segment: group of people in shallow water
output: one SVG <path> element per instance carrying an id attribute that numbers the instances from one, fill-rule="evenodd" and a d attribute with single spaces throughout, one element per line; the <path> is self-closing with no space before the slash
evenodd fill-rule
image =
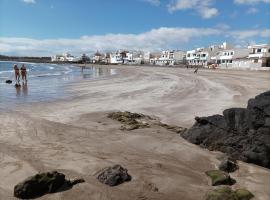
<path id="1" fill-rule="evenodd" d="M 23 63 L 20 69 L 19 68 L 17 65 L 18 64 L 14 64 L 14 70 L 16 83 L 19 87 L 20 85 L 20 81 L 22 78 L 23 84 L 26 84 L 27 82 L 27 70 L 24 64 Z"/>

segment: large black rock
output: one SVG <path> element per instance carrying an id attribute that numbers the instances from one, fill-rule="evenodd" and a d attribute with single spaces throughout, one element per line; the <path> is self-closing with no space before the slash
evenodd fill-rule
<path id="1" fill-rule="evenodd" d="M 247 108 L 233 108 L 224 110 L 223 115 L 215 115 L 207 117 L 195 117 L 196 122 L 190 129 L 182 134 L 184 138 L 193 143 L 207 148 L 211 150 L 218 150 L 228 154 L 234 158 L 247 162 L 256 164 L 265 167 L 270 168 L 270 90 L 257 96 L 253 99 L 249 99 Z"/>
<path id="2" fill-rule="evenodd" d="M 56 171 L 52 171 L 54 172 L 39 173 L 35 175 L 28 178 L 14 187 L 14 196 L 21 199 L 31 199 L 35 198 L 40 197 L 48 193 L 54 193 L 63 190 L 71 189 L 73 185 L 84 182 L 84 180 L 82 179 L 67 180 L 65 179 L 65 175 Z"/>
<path id="3" fill-rule="evenodd" d="M 14 196 L 18 198 L 26 199 L 33 198 L 44 195 L 44 194 L 49 193 L 56 192 L 65 182 L 65 175 L 54 171 L 55 172 L 40 173 L 28 178 L 14 187 Z"/>

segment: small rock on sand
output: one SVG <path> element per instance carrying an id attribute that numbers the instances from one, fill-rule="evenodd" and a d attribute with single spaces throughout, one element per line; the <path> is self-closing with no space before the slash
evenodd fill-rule
<path id="1" fill-rule="evenodd" d="M 116 186 L 125 182 L 131 180 L 131 176 L 128 174 L 128 170 L 119 165 L 115 165 L 112 167 L 108 167 L 101 171 L 97 177 L 97 179 L 102 183 L 111 186 Z"/>

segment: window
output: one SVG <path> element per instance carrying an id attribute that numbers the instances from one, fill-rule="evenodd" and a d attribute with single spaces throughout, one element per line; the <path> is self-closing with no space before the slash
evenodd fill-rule
<path id="1" fill-rule="evenodd" d="M 258 63 L 258 59 L 254 59 L 254 63 Z"/>
<path id="2" fill-rule="evenodd" d="M 262 51 L 262 49 L 257 49 L 257 53 L 263 52 Z"/>
<path id="3" fill-rule="evenodd" d="M 234 52 L 231 52 L 231 55 L 234 55 Z"/>
<path id="4" fill-rule="evenodd" d="M 269 54 L 270 53 L 270 49 L 268 49 Z"/>
<path id="5" fill-rule="evenodd" d="M 229 60 L 229 63 L 232 63 L 232 60 Z"/>

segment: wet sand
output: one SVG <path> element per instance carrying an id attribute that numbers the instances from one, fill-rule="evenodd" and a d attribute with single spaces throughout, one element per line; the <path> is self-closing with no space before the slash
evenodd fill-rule
<path id="1" fill-rule="evenodd" d="M 220 113 L 227 108 L 236 106 L 245 107 L 248 99 L 269 89 L 270 81 L 270 72 L 210 70 L 199 70 L 198 74 L 193 74 L 193 70 L 174 68 L 112 66 L 118 69 L 119 74 L 113 76 L 95 80 L 87 80 L 67 85 L 66 89 L 72 94 L 72 98 L 48 103 L 36 103 L 28 104 L 23 107 L 16 107 L 13 111 L 0 113 L 0 166 L 1 170 L 0 199 L 13 199 L 13 188 L 15 184 L 39 171 L 57 170 L 66 174 L 68 178 L 83 177 L 86 183 L 76 185 L 70 190 L 60 193 L 46 195 L 41 198 L 50 200 L 63 199 L 97 199 L 124 199 L 136 199 L 140 200 L 153 199 L 171 199 L 198 200 L 203 199 L 207 191 L 212 188 L 204 172 L 215 168 L 218 163 L 217 157 L 222 153 L 208 151 L 185 141 L 177 134 L 158 126 L 130 131 L 120 131 L 121 124 L 106 117 L 108 112 L 115 110 L 126 110 L 158 117 L 164 123 L 188 127 L 194 122 L 194 116 L 202 116 Z M 231 175 L 238 180 L 234 188 L 244 187 L 250 190 L 258 200 L 270 200 L 270 170 L 253 165 L 240 162 L 240 170 Z M 127 168 L 132 177 L 132 181 L 113 188 L 100 184 L 95 178 L 96 172 L 103 168 L 114 164 L 120 164 Z"/>

